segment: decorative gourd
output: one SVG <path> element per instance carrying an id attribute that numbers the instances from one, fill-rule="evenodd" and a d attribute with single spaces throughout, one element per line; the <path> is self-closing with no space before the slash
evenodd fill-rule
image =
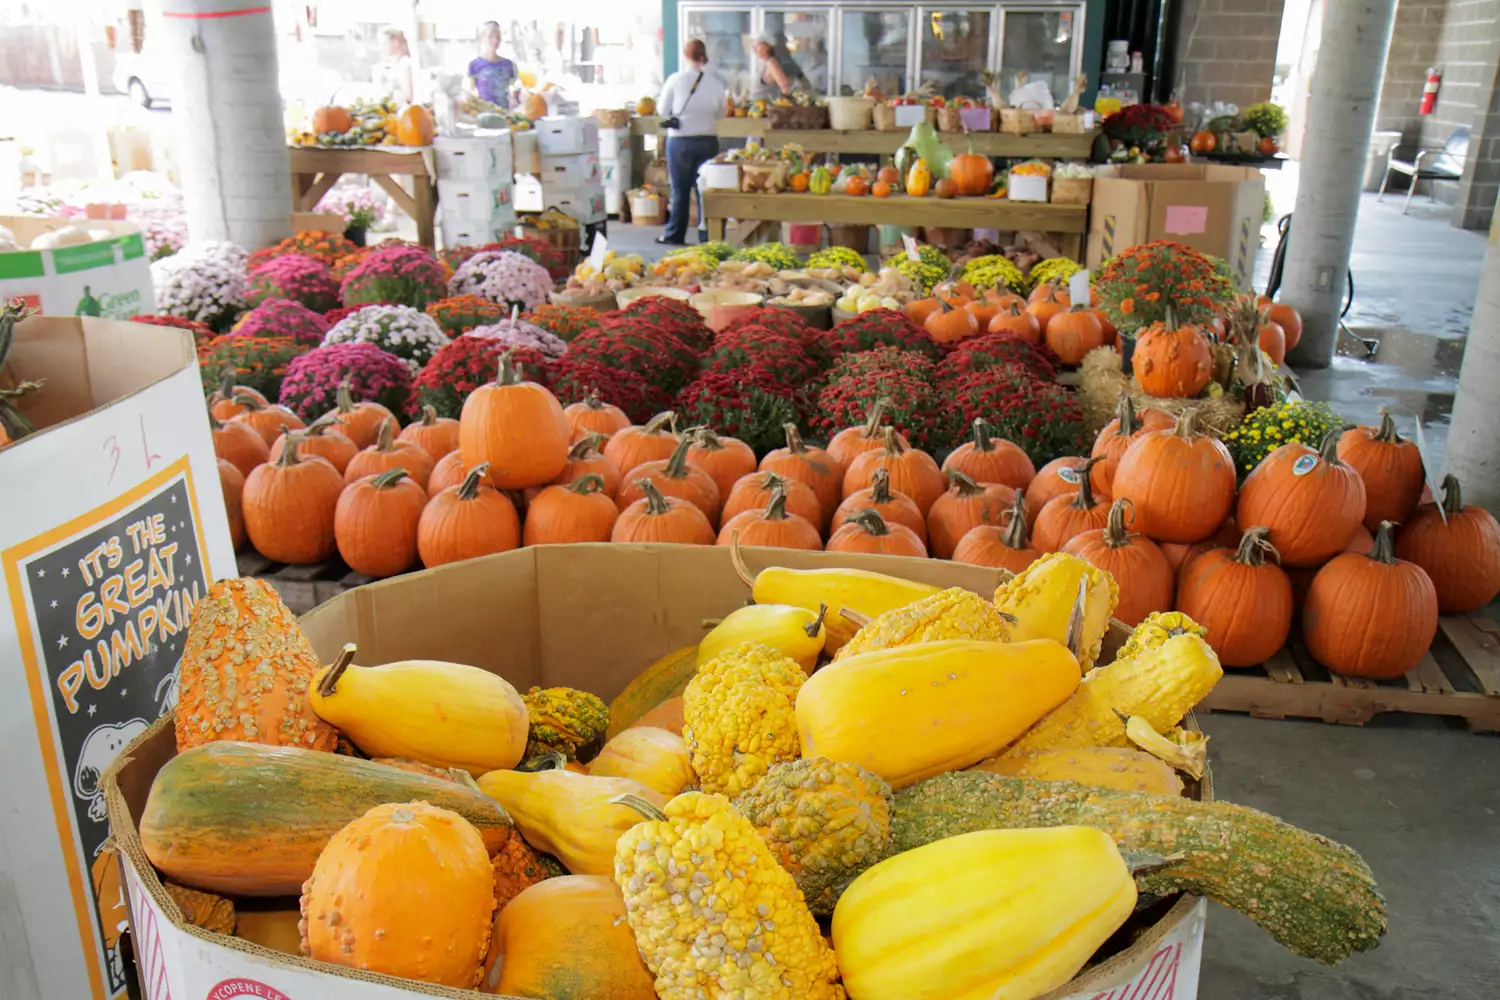
<path id="1" fill-rule="evenodd" d="M 1384 521 L 1376 531 L 1374 550 L 1367 556 L 1344 552 L 1319 569 L 1309 588 L 1302 612 L 1304 638 L 1311 656 L 1330 670 L 1348 676 L 1390 680 L 1403 675 L 1417 665 L 1436 635 L 1439 606 L 1436 589 L 1425 571 L 1419 565 L 1395 558 L 1393 524 Z"/>
<path id="2" fill-rule="evenodd" d="M 381 425 L 384 420 L 396 420 L 395 414 L 381 404 L 371 401 L 354 401 L 349 383 L 346 379 L 337 389 L 335 407 L 320 419 L 331 418 L 344 435 L 354 442 L 359 449 L 364 449 L 376 443 Z"/>
<path id="3" fill-rule="evenodd" d="M 533 686 L 524 697 L 529 719 L 529 732 L 525 755 L 528 760 L 550 754 L 561 754 L 567 762 L 590 760 L 603 744 L 609 725 L 609 708 L 603 701 L 591 693 L 567 687 L 540 688 Z"/>
<path id="4" fill-rule="evenodd" d="M 514 833 L 491 859 L 494 877 L 497 914 L 526 889 L 547 879 L 565 875 L 566 871 L 556 859 L 545 859 L 527 844 L 518 833 Z M 486 976 L 492 970 L 496 957 L 495 940 L 492 934 L 490 948 L 485 961 Z"/>
<path id="5" fill-rule="evenodd" d="M 1235 522 L 1243 527 L 1264 526 L 1269 529 L 1268 541 L 1278 550 L 1284 567 L 1316 567 L 1342 551 L 1363 521 L 1366 503 L 1364 484 L 1358 472 L 1338 459 L 1337 446 L 1343 428 L 1330 431 L 1319 450 L 1297 442 L 1282 445 L 1267 455 L 1243 481 L 1235 511 Z"/>
<path id="6" fill-rule="evenodd" d="M 318 457 L 327 460 L 341 475 L 345 473 L 350 462 L 360 451 L 359 447 L 336 428 L 336 424 L 326 417 L 313 422 L 299 437 L 299 452 L 302 458 Z M 270 448 L 267 460 L 274 463 L 280 461 L 290 431 L 283 431 Z"/>
<path id="7" fill-rule="evenodd" d="M 1032 546 L 1027 533 L 1024 494 L 1018 490 L 1014 495 L 1009 519 L 1003 528 L 996 524 L 978 525 L 964 534 L 955 549 L 952 558 L 957 562 L 1000 568 L 1013 573 L 1020 573 L 1044 553 Z"/>
<path id="8" fill-rule="evenodd" d="M 346 482 L 331 464 L 320 458 L 301 459 L 298 451 L 299 439 L 293 435 L 288 441 L 278 462 L 259 465 L 247 476 L 243 494 L 243 508 L 248 537 L 258 552 L 272 561 L 298 565 L 318 563 L 332 556 L 336 549 L 334 526 L 336 505 Z"/>
<path id="9" fill-rule="evenodd" d="M 1152 324 L 1138 336 L 1132 360 L 1135 377 L 1145 392 L 1152 396 L 1168 398 L 1186 398 L 1195 396 L 1206 387 L 1212 376 L 1213 358 L 1210 344 L 1199 328 L 1190 324 L 1177 325 L 1169 307 L 1166 320 Z"/>
<path id="10" fill-rule="evenodd" d="M 617 432 L 630 426 L 631 422 L 622 409 L 615 405 L 603 402 L 597 389 L 589 389 L 582 400 L 563 407 L 574 442 L 589 434 L 597 434 L 606 440 Z"/>
<path id="11" fill-rule="evenodd" d="M 1085 589 L 1084 612 L 1077 648 L 1078 663 L 1085 672 L 1092 669 L 1099 656 L 1111 616 L 1119 600 L 1118 586 L 1110 576 L 1082 559 L 1060 552 L 1043 556 L 996 590 L 994 600 L 999 611 L 1011 618 L 1010 639 L 1014 642 L 1046 638 L 1062 644 L 1069 640 L 1069 625 L 1081 586 Z"/>
<path id="12" fill-rule="evenodd" d="M 941 466 L 943 472 L 961 472 L 977 483 L 997 483 L 1019 490 L 1025 490 L 1037 473 L 1027 453 L 1009 440 L 992 438 L 990 426 L 981 418 L 976 418 L 972 425 L 972 439 L 961 444 L 950 453 Z"/>
<path id="13" fill-rule="evenodd" d="M 947 474 L 953 485 L 933 503 L 928 518 L 928 537 L 931 554 L 936 558 L 951 559 L 960 539 L 971 529 L 982 524 L 999 524 L 1014 502 L 1017 490 L 998 483 L 977 483 L 962 472 L 950 470 Z"/>
<path id="14" fill-rule="evenodd" d="M 337 728 L 365 753 L 377 757 L 397 757 L 443 768 L 461 768 L 476 776 L 497 768 L 511 768 L 521 761 L 527 745 L 528 715 L 526 704 L 512 686 L 498 675 L 474 666 L 431 660 L 409 660 L 368 667 L 352 666 L 356 648 L 351 642 L 344 647 L 337 662 L 319 672 L 307 692 L 317 716 Z"/>
<path id="15" fill-rule="evenodd" d="M 239 469 L 225 459 L 219 458 L 217 462 L 222 495 L 224 500 L 233 545 L 236 550 L 244 544 L 247 537 L 242 508 L 242 497 L 245 479 Z"/>
<path id="16" fill-rule="evenodd" d="M 1008 636 L 1008 624 L 991 603 L 970 591 L 955 587 L 881 614 L 865 623 L 848 643 L 840 648 L 833 659 L 839 661 L 858 655 L 898 646 L 954 639 L 1004 641 Z"/>
<path id="17" fill-rule="evenodd" d="M 1016 298 L 998 306 L 986 329 L 990 333 L 1002 333 L 1014 336 L 1033 344 L 1042 344 L 1041 327 L 1036 315 L 1027 310 L 1024 302 Z"/>
<path id="18" fill-rule="evenodd" d="M 925 545 L 927 540 L 926 518 L 911 498 L 890 489 L 890 474 L 888 468 L 878 468 L 873 472 L 871 485 L 847 495 L 834 513 L 830 531 L 837 531 L 856 513 L 865 509 L 874 509 L 887 524 L 899 524 L 910 528 Z"/>
<path id="19" fill-rule="evenodd" d="M 703 791 L 735 795 L 753 786 L 774 763 L 799 757 L 798 732 L 793 713 L 798 693 L 807 677 L 799 663 L 778 650 L 762 644 L 747 643 L 705 661 L 700 657 L 700 669 L 684 690 L 684 738 Z"/>
<path id="20" fill-rule="evenodd" d="M 1079 662 L 1062 644 L 1048 640 L 1007 643 L 958 639 L 891 647 L 846 658 L 817 671 L 803 686 L 796 700 L 796 718 L 803 756 L 853 762 L 885 779 L 895 790 L 934 774 L 969 766 L 994 755 L 1071 695 L 1080 680 Z M 975 705 L 987 706 L 984 713 L 974 713 Z"/>
<path id="21" fill-rule="evenodd" d="M 231 422 L 243 423 L 258 433 L 269 448 L 286 429 L 299 430 L 305 427 L 305 423 L 294 412 L 278 404 L 262 404 L 252 397 L 242 394 L 234 397 L 234 402 L 244 408 L 243 412 L 230 418 Z"/>
<path id="22" fill-rule="evenodd" d="M 1478 506 L 1463 504 L 1459 480 L 1451 474 L 1445 476 L 1442 483 L 1444 494 L 1441 515 L 1436 503 L 1423 504 L 1409 521 L 1397 531 L 1395 553 L 1397 557 L 1420 566 L 1430 577 L 1436 592 L 1440 611 L 1447 615 L 1467 613 L 1485 607 L 1500 593 L 1500 526 L 1489 512 Z"/>
<path id="23" fill-rule="evenodd" d="M 417 540 L 419 523 L 428 498 L 426 492 L 410 479 L 405 469 L 397 468 L 350 483 L 343 489 L 335 509 L 334 533 L 340 556 L 354 571 L 377 577 L 391 576 L 405 571 L 416 564 L 418 556 Z"/>
<path id="24" fill-rule="evenodd" d="M 903 524 L 885 521 L 878 512 L 871 508 L 865 508 L 850 515 L 840 527 L 831 534 L 825 547 L 825 551 L 904 556 L 926 559 L 928 552 L 925 543 L 914 531 Z"/>
<path id="25" fill-rule="evenodd" d="M 529 502 L 523 529 L 523 545 L 608 542 L 620 511 L 604 489 L 604 480 L 597 474 L 587 474 L 568 485 L 553 485 L 545 488 Z"/>
<path id="26" fill-rule="evenodd" d="M 305 950 L 312 959 L 357 969 L 465 989 L 480 985 L 482 963 L 489 943 L 495 901 L 493 876 L 486 848 L 477 830 L 460 815 L 422 801 L 379 805 L 337 833 L 322 851 L 301 898 Z M 424 899 L 443 901 L 441 906 L 411 906 L 414 890 Z"/>
<path id="27" fill-rule="evenodd" d="M 589 765 L 589 774 L 598 777 L 628 778 L 654 790 L 669 799 L 697 782 L 697 776 L 692 767 L 688 747 L 680 735 L 655 727 L 637 726 L 626 729 L 610 740 Z"/>
<path id="28" fill-rule="evenodd" d="M 1234 508 L 1237 479 L 1233 460 L 1225 446 L 1215 438 L 1198 430 L 1196 409 L 1187 409 L 1181 414 L 1174 430 L 1146 431 L 1127 447 L 1117 466 L 1111 489 L 1115 498 L 1128 499 L 1134 504 L 1135 528 L 1152 540 L 1191 544 L 1214 535 Z M 1238 520 L 1242 524 L 1256 524 L 1264 522 Z"/>
<path id="29" fill-rule="evenodd" d="M 1416 510 L 1424 488 L 1423 459 L 1415 443 L 1400 436 L 1390 415 L 1382 408 L 1379 427 L 1360 426 L 1345 430 L 1338 439 L 1337 452 L 1340 459 L 1359 474 L 1365 488 L 1366 507 L 1363 525 L 1368 531 L 1374 532 L 1382 520 L 1404 525 Z"/>
<path id="30" fill-rule="evenodd" d="M 1064 364 L 1072 366 L 1080 365 L 1089 352 L 1105 344 L 1103 329 L 1093 309 L 1087 305 L 1079 304 L 1052 315 L 1045 325 L 1044 338 L 1047 347 L 1053 351 Z"/>
<path id="31" fill-rule="evenodd" d="M 611 533 L 611 541 L 619 543 L 655 543 L 713 545 L 717 539 L 712 524 L 702 510 L 688 501 L 663 495 L 652 481 L 647 479 L 638 484 L 645 495 L 622 509 Z"/>
<path id="32" fill-rule="evenodd" d="M 281 896 L 298 893 L 312 872 L 320 852 L 336 832 L 381 803 L 421 801 L 458 813 L 476 827 L 488 851 L 497 851 L 514 833 L 510 819 L 497 804 L 469 786 L 346 755 L 225 740 L 185 749 L 161 765 L 139 818 L 140 841 L 147 857 L 165 876 L 189 886 L 231 896 Z"/>
<path id="33" fill-rule="evenodd" d="M 1101 460 L 1090 458 L 1077 470 L 1078 484 L 1076 493 L 1058 495 L 1049 500 L 1036 517 L 1032 530 L 1032 542 L 1043 553 L 1060 551 L 1067 542 L 1077 535 L 1104 527 L 1108 519 L 1109 502 L 1096 499 L 1091 481 L 1091 469 Z"/>
<path id="34" fill-rule="evenodd" d="M 676 696 L 663 702 L 655 708 L 643 715 L 630 727 L 653 727 L 663 729 L 681 736 L 685 725 L 685 710 L 682 696 Z"/>
<path id="35" fill-rule="evenodd" d="M 461 485 L 467 475 L 467 468 L 464 464 L 461 453 L 455 450 L 437 461 L 429 478 L 427 490 L 429 495 L 434 497 L 449 487 Z"/>
<path id="36" fill-rule="evenodd" d="M 1109 509 L 1105 527 L 1077 534 L 1064 545 L 1062 551 L 1083 559 L 1110 574 L 1119 586 L 1121 597 L 1113 616 L 1134 628 L 1152 612 L 1171 610 L 1174 602 L 1176 577 L 1160 548 L 1147 537 L 1125 531 L 1125 515 L 1131 501 L 1117 498 Z"/>
<path id="37" fill-rule="evenodd" d="M 1025 489 L 1025 503 L 1029 527 L 1034 525 L 1042 507 L 1054 497 L 1078 492 L 1080 480 L 1088 476 L 1087 472 L 1079 474 L 1088 459 L 1075 456 L 1064 456 L 1047 462 Z M 1109 496 L 1096 490 L 1099 499 L 1108 500 Z"/>
<path id="38" fill-rule="evenodd" d="M 739 478 L 729 492 L 721 514 L 722 521 L 726 523 L 734 517 L 746 511 L 763 511 L 778 486 L 786 493 L 788 512 L 802 517 L 816 527 L 822 525 L 825 519 L 823 510 L 812 487 L 798 480 L 783 477 L 773 472 L 755 472 Z"/>
<path id="39" fill-rule="evenodd" d="M 889 472 L 891 489 L 911 497 L 925 518 L 937 499 L 947 489 L 947 479 L 936 462 L 928 453 L 919 449 L 906 447 L 898 440 L 894 427 L 884 429 L 884 445 L 881 450 L 866 452 L 857 457 L 843 478 L 842 494 L 846 496 L 872 485 L 874 472 L 882 467 Z"/>
<path id="40" fill-rule="evenodd" d="M 513 362 L 513 350 L 501 356 L 498 380 L 480 387 L 466 398 L 460 417 L 460 450 L 466 465 L 489 464 L 488 482 L 498 489 L 522 489 L 551 482 L 566 465 L 571 434 L 561 406 L 550 391 L 535 383 L 523 381 L 520 366 Z"/>
<path id="41" fill-rule="evenodd" d="M 947 175 L 957 185 L 957 194 L 961 196 L 980 196 L 989 194 L 994 176 L 994 168 L 990 159 L 973 151 L 971 138 L 969 151 L 956 155 L 949 161 Z"/>
<path id="42" fill-rule="evenodd" d="M 786 510 L 786 495 L 783 487 L 778 486 L 773 492 L 765 510 L 760 512 L 745 511 L 725 522 L 717 537 L 717 545 L 730 545 L 736 540 L 747 546 L 789 548 L 820 552 L 823 547 L 821 536 L 817 528 L 805 519 Z"/>
<path id="43" fill-rule="evenodd" d="M 432 457 L 418 445 L 396 441 L 396 421 L 382 421 L 375 444 L 361 451 L 350 460 L 344 472 L 345 482 L 351 483 L 398 468 L 405 469 L 411 477 L 413 482 L 425 492 L 434 464 Z"/>
<path id="44" fill-rule="evenodd" d="M 841 485 L 844 480 L 844 467 L 825 450 L 804 444 L 795 424 L 784 424 L 787 446 L 766 453 L 758 469 L 763 472 L 774 472 L 786 478 L 800 481 L 811 487 L 818 499 L 825 518 L 830 517 L 844 494 Z"/>
<path id="45" fill-rule="evenodd" d="M 215 453 L 220 459 L 228 461 L 236 467 L 243 476 L 248 476 L 255 467 L 269 460 L 269 448 L 261 435 L 248 424 L 233 419 L 222 422 L 210 410 L 209 419 Z"/>
<path id="46" fill-rule="evenodd" d="M 667 701 L 680 695 L 695 672 L 698 660 L 697 647 L 689 646 L 675 650 L 651 664 L 627 684 L 624 689 L 610 704 L 610 723 L 606 736 L 612 737 L 632 725 L 640 724 L 643 717 Z"/>
<path id="47" fill-rule="evenodd" d="M 1015 757 L 1004 756 L 981 762 L 966 771 L 998 774 L 1038 781 L 1068 781 L 1095 787 L 1162 795 L 1181 796 L 1184 785 L 1172 766 L 1140 750 L 1121 747 L 1090 747 L 1036 751 Z"/>
<path id="48" fill-rule="evenodd" d="M 667 459 L 642 463 L 634 468 L 629 479 L 621 483 L 615 498 L 618 507 L 623 511 L 645 497 L 644 483 L 650 482 L 661 495 L 690 503 L 701 511 L 710 524 L 716 523 L 722 503 L 717 486 L 709 473 L 689 461 L 687 456 L 692 441 L 691 436 L 685 435 L 678 440 L 672 455 Z"/>
<path id="49" fill-rule="evenodd" d="M 881 450 L 884 446 L 883 426 L 890 410 L 890 400 L 880 396 L 871 407 L 866 422 L 862 425 L 845 428 L 835 433 L 825 450 L 836 459 L 843 468 L 847 469 L 860 454 L 866 451 Z M 901 437 L 903 445 L 909 445 L 905 438 Z"/>
<path id="50" fill-rule="evenodd" d="M 431 112 L 423 105 L 413 104 L 402 108 L 397 117 L 395 135 L 398 143 L 403 146 L 415 147 L 432 145 L 434 136 L 434 120 Z"/>
<path id="51" fill-rule="evenodd" d="M 505 494 L 481 482 L 487 471 L 487 464 L 482 463 L 470 469 L 459 486 L 448 487 L 432 496 L 422 513 L 418 528 L 418 549 L 425 567 L 431 568 L 453 562 L 516 549 L 520 544 L 520 523 L 513 503 Z"/>
<path id="52" fill-rule="evenodd" d="M 757 461 L 754 452 L 745 442 L 733 437 L 717 434 L 707 427 L 699 427 L 689 432 L 691 442 L 687 455 L 688 461 L 707 472 L 714 480 L 722 502 L 741 478 L 757 471 Z"/>
<path id="53" fill-rule="evenodd" d="M 629 426 L 610 436 L 603 449 L 604 454 L 614 463 L 622 478 L 628 478 L 636 467 L 646 462 L 667 459 L 672 455 L 678 442 L 673 426 L 677 415 L 671 411 L 666 411 L 655 416 L 643 426 Z"/>
<path id="54" fill-rule="evenodd" d="M 435 461 L 457 450 L 459 446 L 458 439 L 459 422 L 451 418 L 439 417 L 435 408 L 430 405 L 423 405 L 421 419 L 406 426 L 399 434 L 398 441 L 409 443 L 420 447 Z"/>
<path id="55" fill-rule="evenodd" d="M 853 878 L 885 857 L 889 842 L 891 791 L 886 781 L 852 763 L 835 763 L 824 758 L 809 758 L 775 764 L 757 784 L 734 800 L 735 810 L 753 825 L 784 870 L 791 874 L 814 916 L 831 915 L 840 895 Z"/>
<path id="56" fill-rule="evenodd" d="M 931 191 L 933 182 L 933 175 L 926 160 L 919 157 L 913 163 L 907 172 L 905 180 L 905 189 L 907 194 L 916 197 L 926 196 Z"/>
<path id="57" fill-rule="evenodd" d="M 816 611 L 790 605 L 772 604 L 752 604 L 736 609 L 715 624 L 699 644 L 698 657 L 704 663 L 748 643 L 766 645 L 796 661 L 808 675 L 812 673 L 827 641 L 823 623 L 827 609 L 825 605 Z"/>
<path id="58" fill-rule="evenodd" d="M 493 770 L 477 779 L 480 790 L 500 804 L 532 847 L 557 857 L 572 874 L 605 875 L 614 872 L 615 843 L 620 835 L 640 821 L 640 816 L 631 808 L 610 801 L 620 796 L 637 796 L 657 806 L 665 805 L 666 797 L 638 782 L 627 778 L 597 777 L 563 769 L 560 754 L 542 760 L 542 771 Z"/>
<path id="59" fill-rule="evenodd" d="M 353 126 L 353 119 L 349 110 L 343 106 L 327 105 L 314 110 L 311 120 L 311 130 L 316 134 L 348 132 Z"/>
<path id="60" fill-rule="evenodd" d="M 1283 647 L 1290 629 L 1293 610 L 1293 589 L 1285 572 L 1273 561 L 1268 562 L 1265 556 L 1278 557 L 1274 548 L 1266 539 L 1269 530 L 1259 526 L 1246 529 L 1236 551 L 1214 548 L 1189 557 L 1179 575 L 1176 608 L 1209 630 L 1206 638 L 1224 666 L 1247 667 L 1263 663 Z"/>
<path id="61" fill-rule="evenodd" d="M 1148 409 L 1138 417 L 1128 390 L 1121 393 L 1115 417 L 1099 432 L 1089 457 L 1104 459 L 1091 470 L 1091 481 L 1096 491 L 1112 496 L 1114 476 L 1121 458 L 1128 447 L 1146 431 L 1175 427 L 1176 419 L 1160 410 Z"/>
<path id="62" fill-rule="evenodd" d="M 612 878 L 593 875 L 573 875 L 542 881 L 519 894 L 497 916 L 491 950 L 494 958 L 483 985 L 484 992 L 508 996 L 558 1000 L 597 998 L 612 1000 L 657 1000 L 653 977 L 642 961 L 626 917 L 624 898 Z"/>

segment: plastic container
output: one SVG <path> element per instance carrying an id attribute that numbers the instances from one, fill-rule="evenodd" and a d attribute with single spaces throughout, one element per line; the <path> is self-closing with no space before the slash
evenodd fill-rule
<path id="1" fill-rule="evenodd" d="M 823 235 L 822 223 L 797 223 L 783 222 L 782 227 L 782 241 L 790 246 L 797 252 L 804 255 L 815 251 L 821 247 Z"/>
<path id="2" fill-rule="evenodd" d="M 689 301 L 704 317 L 707 325 L 716 333 L 740 315 L 761 305 L 764 296 L 748 292 L 728 290 L 702 292 L 692 295 Z"/>

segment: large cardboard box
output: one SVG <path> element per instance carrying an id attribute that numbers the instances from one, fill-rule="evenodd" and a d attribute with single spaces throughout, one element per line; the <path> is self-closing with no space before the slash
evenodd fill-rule
<path id="1" fill-rule="evenodd" d="M 1134 245 L 1159 240 L 1171 240 L 1226 260 L 1240 287 L 1248 288 L 1253 273 L 1264 203 L 1264 178 L 1258 169 L 1210 164 L 1145 164 L 1099 167 L 1093 187 L 1087 264 L 1094 269 L 1105 259 Z"/>
<path id="2" fill-rule="evenodd" d="M 0 216 L 0 224 L 11 230 L 20 246 L 27 247 L 44 233 L 75 225 L 91 230 L 109 230 L 113 237 L 49 250 L 25 250 L 0 253 L 0 299 L 20 299 L 32 309 L 51 316 L 91 316 L 125 320 L 134 315 L 155 312 L 154 293 L 145 245 L 137 226 L 127 222 L 99 219 L 53 219 L 30 216 Z"/>
<path id="3" fill-rule="evenodd" d="M 0 387 L 44 379 L 42 390 L 23 398 L 22 410 L 42 430 L 0 450 L 0 743 L 6 761 L 0 775 L 0 991 L 7 1000 L 100 1000 L 125 994 L 125 972 L 119 941 L 127 923 L 119 871 L 105 845 L 109 835 L 102 775 L 122 748 L 176 704 L 176 670 L 188 615 L 211 581 L 237 573 L 191 334 L 174 328 L 87 319 L 41 317 L 21 322 Z"/>
<path id="4" fill-rule="evenodd" d="M 438 658 L 473 664 L 501 674 L 522 691 L 533 684 L 578 686 L 610 700 L 647 664 L 703 637 L 702 618 L 722 616 L 745 602 L 747 594 L 724 547 L 603 545 L 537 546 L 396 578 L 347 592 L 304 616 L 301 624 L 321 657 L 331 661 L 347 641 L 357 643 L 360 663 L 376 664 L 409 658 Z M 142 850 L 135 826 L 156 772 L 176 752 L 171 722 L 136 739 L 105 779 L 110 816 L 123 861 L 145 1000 L 238 1000 L 251 997 L 290 1000 L 390 1000 L 425 997 L 472 998 L 475 994 L 315 963 L 186 926 Z M 1180 1000 L 1196 997 L 1205 908 L 1202 899 L 1182 898 L 1128 948 L 1099 963 L 1048 1000 L 1087 1000 L 1105 995 Z M 747 559 L 753 567 L 776 564 L 804 567 L 848 565 L 992 594 L 1000 571 L 942 561 L 749 549 Z"/>

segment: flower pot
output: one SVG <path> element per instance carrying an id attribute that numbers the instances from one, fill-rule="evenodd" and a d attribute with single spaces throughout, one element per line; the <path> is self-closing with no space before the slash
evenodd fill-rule
<path id="1" fill-rule="evenodd" d="M 367 231 L 367 227 L 359 226 L 347 226 L 343 235 L 356 245 L 362 247 L 366 245 Z"/>
<path id="2" fill-rule="evenodd" d="M 1136 338 L 1120 334 L 1119 339 L 1119 345 L 1121 360 L 1121 370 L 1127 377 L 1133 373 L 1132 358 L 1136 343 Z"/>

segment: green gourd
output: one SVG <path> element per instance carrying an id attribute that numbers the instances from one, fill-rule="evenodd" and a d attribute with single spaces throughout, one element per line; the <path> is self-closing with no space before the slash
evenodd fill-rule
<path id="1" fill-rule="evenodd" d="M 906 176 L 917 159 L 925 160 L 934 179 L 945 177 L 954 154 L 943 142 L 938 132 L 929 122 L 923 121 L 914 126 L 906 141 L 895 155 L 895 164 L 902 177 Z"/>

